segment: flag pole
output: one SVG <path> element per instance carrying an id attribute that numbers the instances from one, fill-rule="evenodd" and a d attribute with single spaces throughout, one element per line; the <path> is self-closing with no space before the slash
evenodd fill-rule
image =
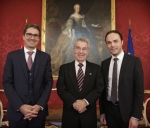
<path id="1" fill-rule="evenodd" d="M 21 44 L 21 50 L 24 46 L 24 41 L 22 39 Z M 26 17 L 25 22 L 26 26 L 28 23 L 28 17 Z"/>
<path id="2" fill-rule="evenodd" d="M 131 20 L 129 18 L 129 29 L 131 29 Z"/>
<path id="3" fill-rule="evenodd" d="M 28 22 L 28 17 L 26 17 L 26 26 Z"/>

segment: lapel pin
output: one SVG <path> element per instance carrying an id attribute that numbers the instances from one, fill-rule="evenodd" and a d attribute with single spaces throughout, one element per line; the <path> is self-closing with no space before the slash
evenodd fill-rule
<path id="1" fill-rule="evenodd" d="M 92 75 L 92 73 L 89 73 L 89 75 Z"/>

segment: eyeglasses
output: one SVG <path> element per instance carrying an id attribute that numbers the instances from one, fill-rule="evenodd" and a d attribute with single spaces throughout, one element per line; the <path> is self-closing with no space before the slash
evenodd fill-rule
<path id="1" fill-rule="evenodd" d="M 76 51 L 81 51 L 82 50 L 84 52 L 88 50 L 88 49 L 89 48 L 85 47 L 82 48 L 77 46 L 75 47 L 74 47 Z"/>
<path id="2" fill-rule="evenodd" d="M 38 34 L 26 33 L 26 35 L 29 39 L 30 38 L 34 37 L 35 39 L 39 39 L 40 37 Z"/>

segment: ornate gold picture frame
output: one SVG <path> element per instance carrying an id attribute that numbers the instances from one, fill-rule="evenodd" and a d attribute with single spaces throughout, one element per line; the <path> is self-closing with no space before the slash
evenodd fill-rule
<path id="1" fill-rule="evenodd" d="M 87 37 L 90 41 L 90 51 L 87 60 L 96 63 L 100 65 L 102 60 L 103 60 L 110 56 L 110 54 L 106 47 L 104 39 L 106 32 L 112 29 L 115 29 L 115 0 L 90 0 L 86 1 L 85 5 L 85 0 L 81 0 L 80 2 L 76 0 L 70 0 L 69 4 L 67 0 L 42 0 L 42 27 L 41 50 L 46 52 L 50 54 L 51 55 L 52 63 L 52 67 L 53 75 L 54 79 L 57 79 L 60 65 L 71 61 L 74 60 L 73 55 L 73 43 L 74 39 L 80 36 L 79 33 L 83 34 L 85 35 L 80 35 Z M 82 23 L 73 15 L 75 12 L 77 7 L 79 7 L 78 14 L 79 12 L 82 18 Z M 70 27 L 72 32 L 70 34 L 69 31 Z M 82 33 L 81 31 L 82 28 Z"/>

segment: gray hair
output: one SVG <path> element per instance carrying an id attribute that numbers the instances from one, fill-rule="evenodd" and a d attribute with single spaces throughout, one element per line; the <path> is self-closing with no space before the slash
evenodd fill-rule
<path id="1" fill-rule="evenodd" d="M 80 37 L 78 38 L 74 41 L 74 46 L 75 48 L 75 44 L 79 41 L 81 41 L 87 43 L 89 49 L 90 45 L 90 41 L 86 38 L 84 37 Z"/>

